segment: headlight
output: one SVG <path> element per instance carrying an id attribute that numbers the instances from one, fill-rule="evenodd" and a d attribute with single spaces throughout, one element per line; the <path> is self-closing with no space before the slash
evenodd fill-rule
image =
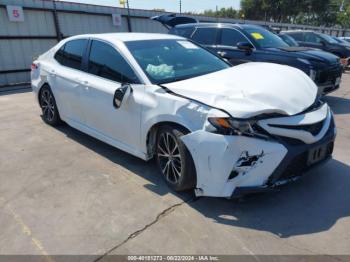
<path id="1" fill-rule="evenodd" d="M 314 81 L 316 80 L 317 72 L 318 71 L 316 71 L 312 69 L 311 69 L 309 74 L 310 78 Z"/>
<path id="2" fill-rule="evenodd" d="M 207 127 L 207 131 L 227 135 L 253 135 L 254 131 L 252 127 L 255 123 L 255 121 L 253 120 L 241 120 L 228 118 L 212 117 L 208 117 L 208 122 L 212 125 Z"/>

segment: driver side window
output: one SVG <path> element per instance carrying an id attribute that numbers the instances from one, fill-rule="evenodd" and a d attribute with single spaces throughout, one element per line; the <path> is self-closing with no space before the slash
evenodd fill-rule
<path id="1" fill-rule="evenodd" d="M 322 39 L 315 34 L 313 33 L 306 33 L 305 36 L 305 42 L 313 43 L 318 44 L 320 44 L 322 41 Z"/>
<path id="2" fill-rule="evenodd" d="M 138 78 L 135 73 L 131 67 L 125 60 L 117 51 L 116 49 L 109 45 L 100 41 L 93 40 L 91 45 L 89 57 L 88 68 L 88 72 L 95 75 L 111 80 L 121 83 L 139 84 L 140 82 Z"/>
<path id="3" fill-rule="evenodd" d="M 221 34 L 220 45 L 235 47 L 236 47 L 239 42 L 248 42 L 248 41 L 241 33 L 234 29 L 230 29 L 224 28 L 221 30 Z"/>

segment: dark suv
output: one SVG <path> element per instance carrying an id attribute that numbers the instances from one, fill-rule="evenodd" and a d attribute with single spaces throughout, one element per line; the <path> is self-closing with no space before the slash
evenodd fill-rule
<path id="1" fill-rule="evenodd" d="M 299 44 L 301 46 L 316 48 L 332 53 L 341 58 L 341 62 L 343 65 L 345 67 L 349 65 L 350 51 L 350 47 L 346 44 L 341 43 L 332 37 L 328 35 L 321 33 L 310 31 L 302 31 L 300 30 L 296 31 L 288 31 L 282 32 L 294 38 Z"/>
<path id="2" fill-rule="evenodd" d="M 319 94 L 325 94 L 333 91 L 339 87 L 342 74 L 342 67 L 340 63 L 339 58 L 329 53 L 304 47 L 291 47 L 278 36 L 260 26 L 245 24 L 211 23 L 199 23 L 186 17 L 177 17 L 173 15 L 166 15 L 162 16 L 154 17 L 152 19 L 160 22 L 171 30 L 168 33 L 182 36 L 190 39 L 200 44 L 215 53 L 228 60 L 232 65 L 236 65 L 247 62 L 268 62 L 288 65 L 300 69 L 312 78 L 319 87 Z"/>

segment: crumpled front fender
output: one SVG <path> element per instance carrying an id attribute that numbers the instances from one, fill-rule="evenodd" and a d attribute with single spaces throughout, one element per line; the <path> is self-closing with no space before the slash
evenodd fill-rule
<path id="1" fill-rule="evenodd" d="M 212 133 L 202 130 L 188 134 L 182 137 L 183 141 L 192 155 L 196 169 L 197 175 L 197 183 L 196 196 L 230 197 L 237 187 L 242 187 L 261 186 L 265 184 L 270 176 L 286 155 L 287 150 L 283 145 L 273 141 L 267 141 L 250 137 L 240 136 L 226 136 Z"/>

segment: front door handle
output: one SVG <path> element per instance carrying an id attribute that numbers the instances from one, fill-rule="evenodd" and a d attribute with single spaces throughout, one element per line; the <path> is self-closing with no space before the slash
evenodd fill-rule
<path id="1" fill-rule="evenodd" d="M 217 54 L 218 54 L 222 57 L 225 57 L 227 53 L 224 51 L 218 51 Z"/>
<path id="2" fill-rule="evenodd" d="M 84 79 L 81 83 L 84 87 L 84 89 L 88 91 L 89 89 L 89 82 L 85 80 Z"/>

